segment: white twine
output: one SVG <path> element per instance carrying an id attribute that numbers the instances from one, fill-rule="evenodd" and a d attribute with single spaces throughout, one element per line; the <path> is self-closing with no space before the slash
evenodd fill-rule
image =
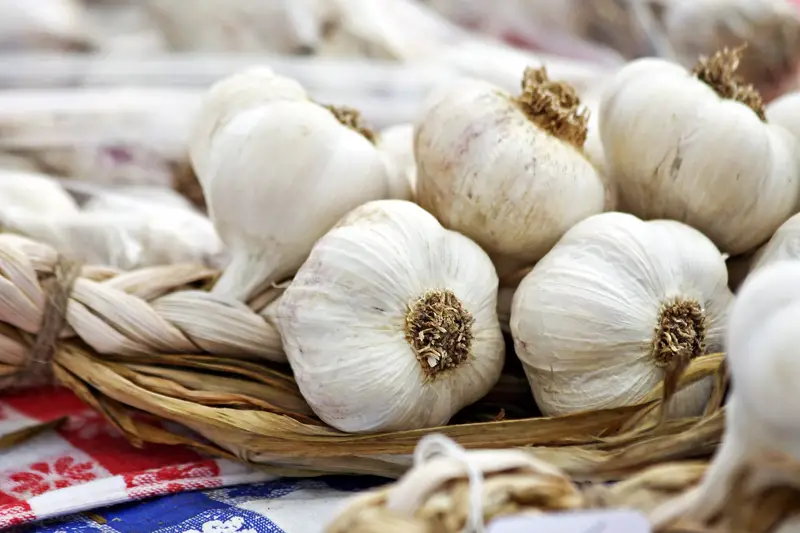
<path id="1" fill-rule="evenodd" d="M 484 478 L 481 470 L 474 465 L 468 452 L 461 446 L 446 436 L 439 434 L 429 434 L 422 438 L 417 445 L 414 452 L 414 466 L 419 466 L 438 456 L 442 456 L 460 461 L 466 468 L 469 486 L 469 497 L 470 503 L 467 521 L 461 533 L 484 533 L 483 512 L 483 504 Z"/>

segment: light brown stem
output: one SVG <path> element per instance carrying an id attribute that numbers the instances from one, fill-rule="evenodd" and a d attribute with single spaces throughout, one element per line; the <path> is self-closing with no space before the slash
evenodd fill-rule
<path id="1" fill-rule="evenodd" d="M 522 83 L 522 93 L 516 98 L 516 102 L 530 120 L 552 135 L 573 145 L 581 150 L 587 138 L 589 112 L 584 108 L 579 110 L 580 100 L 574 88 L 563 82 L 556 82 L 549 80 L 545 66 L 538 69 L 526 68 Z"/>
<path id="2" fill-rule="evenodd" d="M 744 104 L 753 110 L 762 121 L 766 122 L 765 107 L 762 96 L 753 85 L 745 82 L 736 72 L 740 64 L 741 58 L 747 45 L 743 45 L 732 50 L 727 48 L 717 52 L 710 57 L 701 57 L 692 72 L 695 76 L 710 87 L 722 98 L 733 100 Z"/>

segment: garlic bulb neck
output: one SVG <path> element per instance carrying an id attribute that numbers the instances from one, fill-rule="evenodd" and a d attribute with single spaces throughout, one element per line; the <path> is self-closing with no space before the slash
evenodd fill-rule
<path id="1" fill-rule="evenodd" d="M 545 66 L 538 69 L 530 68 L 525 68 L 522 84 L 522 92 L 516 100 L 517 104 L 531 121 L 552 135 L 579 148 L 583 147 L 587 137 L 588 127 L 588 113 L 586 109 L 579 109 L 580 100 L 575 90 L 568 84 L 549 80 Z"/>
<path id="2" fill-rule="evenodd" d="M 713 89 L 721 98 L 733 100 L 742 103 L 751 108 L 762 121 L 766 123 L 765 108 L 763 98 L 756 88 L 751 84 L 746 83 L 743 79 L 736 74 L 745 46 L 743 45 L 732 50 L 727 48 L 717 52 L 709 58 L 701 57 L 692 72 L 701 81 Z"/>
<path id="3" fill-rule="evenodd" d="M 325 108 L 328 109 L 341 124 L 360 134 L 375 145 L 376 138 L 375 133 L 363 123 L 360 112 L 356 109 L 344 106 L 324 105 Z"/>
<path id="4" fill-rule="evenodd" d="M 464 308 L 461 302 L 452 291 L 435 289 L 427 291 L 417 300 L 408 306 L 405 329 L 406 339 L 413 349 L 423 371 L 429 379 L 435 378 L 440 373 L 457 367 L 469 358 L 472 339 L 473 316 Z"/>
<path id="5" fill-rule="evenodd" d="M 705 342 L 707 326 L 705 314 L 699 303 L 693 300 L 676 299 L 662 305 L 653 341 L 653 354 L 656 366 L 670 370 L 682 368 L 692 359 L 705 353 Z"/>

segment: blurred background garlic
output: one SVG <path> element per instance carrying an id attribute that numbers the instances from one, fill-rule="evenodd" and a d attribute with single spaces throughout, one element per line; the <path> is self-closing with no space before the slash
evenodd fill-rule
<path id="1" fill-rule="evenodd" d="M 545 70 L 526 69 L 521 96 L 514 97 L 486 82 L 468 79 L 434 93 L 428 101 L 415 128 L 414 151 L 418 171 L 417 198 L 420 205 L 437 217 L 444 226 L 460 232 L 473 239 L 497 260 L 525 265 L 542 257 L 571 226 L 584 218 L 603 211 L 605 198 L 604 184 L 597 170 L 583 153 L 587 118 L 573 89 L 562 83 L 550 81 Z M 503 276 L 507 267 L 497 267 Z"/>
<path id="2" fill-rule="evenodd" d="M 460 409 L 484 396 L 498 380 L 504 363 L 504 344 L 496 312 L 498 279 L 490 259 L 478 245 L 458 233 L 446 230 L 429 214 L 415 204 L 396 199 L 366 203 L 350 213 L 315 245 L 310 255 L 284 293 L 278 309 L 278 321 L 284 347 L 302 394 L 323 421 L 345 432 L 373 432 L 422 428 L 445 424 Z"/>
<path id="3" fill-rule="evenodd" d="M 599 124 L 608 173 L 616 181 L 621 209 L 646 219 L 668 218 L 684 222 L 703 232 L 724 252 L 734 255 L 748 252 L 766 241 L 779 225 L 797 210 L 800 181 L 796 159 L 796 142 L 784 128 L 766 122 L 763 101 L 757 91 L 736 76 L 741 50 L 725 50 L 699 62 L 692 74 L 678 65 L 659 59 L 643 59 L 632 62 L 621 70 L 604 94 L 600 109 Z"/>
<path id="4" fill-rule="evenodd" d="M 727 309 L 732 298 L 724 258 L 711 241 L 689 226 L 673 221 L 644 222 L 629 214 L 605 213 L 588 218 L 574 226 L 522 281 L 513 298 L 510 324 L 515 346 L 538 404 L 544 414 L 555 415 L 634 404 L 661 381 L 699 355 L 721 351 Z M 700 414 L 707 400 L 712 385 L 705 379 L 677 393 L 670 408 L 676 415 Z"/>
<path id="5" fill-rule="evenodd" d="M 213 289 L 213 293 L 243 301 L 293 273 L 304 261 L 315 242 L 348 211 L 370 200 L 387 198 L 388 180 L 386 165 L 374 143 L 374 134 L 362 125 L 359 114 L 353 109 L 319 105 L 311 101 L 288 98 L 233 112 L 211 132 L 207 157 L 199 156 L 198 173 L 211 218 L 218 233 L 230 252 L 231 260 Z M 201 116 L 212 106 L 219 106 L 223 114 L 240 106 L 235 102 L 228 104 L 216 100 L 213 96 L 205 102 Z M 246 91 L 246 97 L 258 99 L 258 93 Z M 237 89 L 230 92 L 232 99 L 241 94 Z M 203 119 L 199 126 L 204 129 L 209 123 Z"/>
<path id="6" fill-rule="evenodd" d="M 0 213 L 11 208 L 18 209 L 36 216 L 43 215 L 55 217 L 71 215 L 79 211 L 78 203 L 64 190 L 55 179 L 46 175 L 22 170 L 12 170 L 0 168 Z"/>

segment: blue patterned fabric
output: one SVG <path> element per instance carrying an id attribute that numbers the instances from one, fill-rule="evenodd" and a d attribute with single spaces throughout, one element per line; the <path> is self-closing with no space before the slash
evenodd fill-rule
<path id="1" fill-rule="evenodd" d="M 368 477 L 327 476 L 313 479 L 282 479 L 247 485 L 229 487 L 198 492 L 186 492 L 112 507 L 12 529 L 13 533 L 288 533 L 311 533 L 322 530 L 334 506 L 329 502 L 343 503 L 346 497 L 354 492 L 376 487 L 387 481 L 380 478 Z M 270 514 L 278 515 L 280 509 L 280 520 Z"/>

